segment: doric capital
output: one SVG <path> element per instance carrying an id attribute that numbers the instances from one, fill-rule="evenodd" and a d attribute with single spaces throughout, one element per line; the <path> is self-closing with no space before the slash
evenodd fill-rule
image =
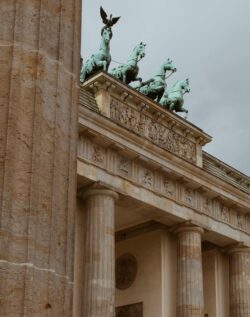
<path id="1" fill-rule="evenodd" d="M 178 235 L 179 234 L 185 232 L 197 232 L 201 234 L 201 235 L 204 233 L 204 229 L 199 226 L 196 225 L 188 222 L 189 223 L 183 223 L 174 227 L 173 229 L 173 233 Z"/>
<path id="2" fill-rule="evenodd" d="M 78 192 L 78 196 L 83 200 L 90 196 L 108 196 L 112 197 L 115 201 L 119 199 L 119 195 L 114 191 L 106 188 L 105 187 L 97 186 L 92 186 L 90 187 L 85 188 L 87 189 L 83 189 Z"/>
<path id="3" fill-rule="evenodd" d="M 238 253 L 250 253 L 250 247 L 246 246 L 241 243 L 237 243 L 237 244 L 232 245 L 226 248 L 225 247 L 225 252 L 229 254 L 230 255 L 232 255 Z"/>

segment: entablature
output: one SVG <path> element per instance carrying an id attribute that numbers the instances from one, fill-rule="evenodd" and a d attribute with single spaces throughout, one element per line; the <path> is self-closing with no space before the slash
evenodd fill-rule
<path id="1" fill-rule="evenodd" d="M 79 114 L 79 138 L 78 161 L 83 166 L 88 166 L 92 172 L 96 168 L 104 171 L 99 175 L 108 175 L 120 180 L 118 184 L 129 183 L 139 190 L 143 188 L 159 197 L 163 197 L 200 215 L 208 216 L 218 222 L 226 224 L 239 231 L 249 234 L 250 230 L 250 196 L 245 192 L 210 173 L 193 161 L 183 157 L 158 144 L 157 137 L 152 139 L 148 136 L 143 135 L 127 127 L 127 120 L 138 122 L 131 113 L 138 112 L 141 119 L 144 112 L 151 120 L 156 115 L 150 108 L 152 103 L 155 111 L 160 107 L 153 102 L 147 100 L 149 107 L 138 110 L 139 104 L 134 105 L 133 97 L 128 97 L 131 101 L 125 104 L 128 108 L 124 113 L 124 118 L 128 115 L 130 119 L 124 119 L 124 125 L 116 121 L 116 110 L 112 113 L 112 96 L 117 89 L 111 85 L 105 88 L 99 83 L 100 79 L 107 78 L 119 85 L 131 90 L 116 80 L 105 74 L 101 73 L 93 78 L 85 83 L 90 91 L 95 91 L 95 101 L 100 104 L 98 111 L 92 111 L 90 107 L 80 105 Z M 168 118 L 172 117 L 183 124 L 175 124 L 172 131 L 169 126 L 164 127 L 184 138 L 183 144 L 187 144 L 187 152 L 190 147 L 188 142 L 193 143 L 202 155 L 202 146 L 199 140 L 204 133 L 194 126 L 195 133 L 184 134 L 184 126 L 193 126 L 171 113 L 167 112 Z M 116 94 L 114 107 L 119 110 L 124 104 Z M 147 121 L 152 125 L 156 122 L 162 123 L 163 118 L 158 121 Z M 92 81 L 99 88 L 90 87 Z M 147 133 L 153 130 L 146 126 Z M 97 180 L 106 183 L 105 179 Z M 94 81 L 97 76 L 99 82 Z M 92 104 L 94 99 L 91 99 Z"/>
<path id="2" fill-rule="evenodd" d="M 130 131 L 152 142 L 158 146 L 195 165 L 202 166 L 202 146 L 211 141 L 211 137 L 200 129 L 173 113 L 163 108 L 156 103 L 140 93 L 109 75 L 102 72 L 87 80 L 83 85 L 83 89 L 91 92 L 94 94 L 100 113 Z"/>

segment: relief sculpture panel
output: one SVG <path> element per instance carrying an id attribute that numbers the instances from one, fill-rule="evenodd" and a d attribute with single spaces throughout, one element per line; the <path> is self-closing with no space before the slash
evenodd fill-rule
<path id="1" fill-rule="evenodd" d="M 159 146 L 180 157 L 193 163 L 196 163 L 196 145 L 192 142 L 186 138 L 162 124 L 155 121 L 149 116 L 140 112 L 125 104 L 114 99 L 112 99 L 110 108 L 111 114 L 111 119 L 126 127 L 128 129 L 146 138 Z"/>
<path id="2" fill-rule="evenodd" d="M 198 190 L 192 189 L 181 183 L 181 181 L 175 180 L 163 172 L 159 173 L 156 172 L 138 161 L 135 164 L 135 160 L 114 152 L 108 151 L 103 147 L 85 138 L 81 137 L 80 136 L 78 153 L 79 157 L 84 158 L 96 165 L 116 173 L 122 177 L 132 181 L 143 187 L 160 193 L 160 194 L 194 209 L 222 222 L 227 223 L 241 230 L 246 231 L 250 230 L 250 216 L 245 215 L 240 212 L 226 206 L 218 200 L 207 197 Z"/>

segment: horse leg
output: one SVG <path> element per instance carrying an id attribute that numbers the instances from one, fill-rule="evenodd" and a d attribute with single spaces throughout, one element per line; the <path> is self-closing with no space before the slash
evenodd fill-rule
<path id="1" fill-rule="evenodd" d="M 84 66 L 81 70 L 80 77 L 80 82 L 83 83 L 85 81 L 86 77 L 86 69 Z"/>
<path id="2" fill-rule="evenodd" d="M 180 108 L 179 110 L 178 108 L 178 112 L 185 112 L 185 117 L 183 118 L 187 119 L 188 114 L 188 110 L 184 108 Z"/>
<path id="3" fill-rule="evenodd" d="M 160 91 L 157 96 L 157 102 L 159 103 L 164 93 L 164 89 L 163 91 Z"/>
<path id="4" fill-rule="evenodd" d="M 104 71 L 107 71 L 107 62 L 105 61 L 96 61 L 96 65 L 97 67 L 101 67 Z"/>
<path id="5" fill-rule="evenodd" d="M 172 101 L 169 105 L 169 110 L 171 111 L 175 110 L 175 102 Z"/>
<path id="6" fill-rule="evenodd" d="M 122 79 L 123 83 L 127 84 L 125 83 L 127 83 L 127 79 L 126 72 L 122 72 Z"/>
<path id="7" fill-rule="evenodd" d="M 182 112 L 185 112 L 185 117 L 183 118 L 187 119 L 188 115 L 188 110 L 184 108 L 182 108 Z"/>
<path id="8" fill-rule="evenodd" d="M 136 77 L 131 81 L 137 81 L 142 82 L 142 78 L 140 77 Z"/>

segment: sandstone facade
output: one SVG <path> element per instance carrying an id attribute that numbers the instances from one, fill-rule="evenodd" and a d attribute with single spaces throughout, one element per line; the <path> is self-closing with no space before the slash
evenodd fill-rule
<path id="1" fill-rule="evenodd" d="M 203 152 L 203 147 L 212 138 L 200 129 L 176 115 L 165 110 L 149 99 L 105 73 L 99 73 L 85 82 L 80 92 L 80 106 L 78 114 L 79 98 L 80 0 L 22 1 L 2 0 L 1 5 L 0 46 L 0 60 L 2 65 L 0 91 L 1 114 L 0 119 L 0 192 L 1 211 L 0 252 L 0 317 L 38 316 L 113 317 L 116 309 L 119 314 L 136 312 L 137 316 L 192 317 L 250 317 L 250 274 L 249 270 L 250 252 L 250 178 Z M 127 261 L 120 269 L 121 279 L 128 286 L 115 289 L 115 258 L 128 255 Z M 136 270 L 128 261 L 135 258 Z"/>
<path id="2" fill-rule="evenodd" d="M 0 6 L 1 14 L 0 37 L 0 58 L 1 66 L 0 103 L 1 107 L 0 124 L 0 202 L 1 206 L 0 219 L 1 223 L 0 240 L 0 317 L 35 316 L 72 316 L 73 264 L 73 243 L 76 188 L 75 184 L 79 83 L 80 20 L 81 0 L 22 1 L 2 0 Z"/>

